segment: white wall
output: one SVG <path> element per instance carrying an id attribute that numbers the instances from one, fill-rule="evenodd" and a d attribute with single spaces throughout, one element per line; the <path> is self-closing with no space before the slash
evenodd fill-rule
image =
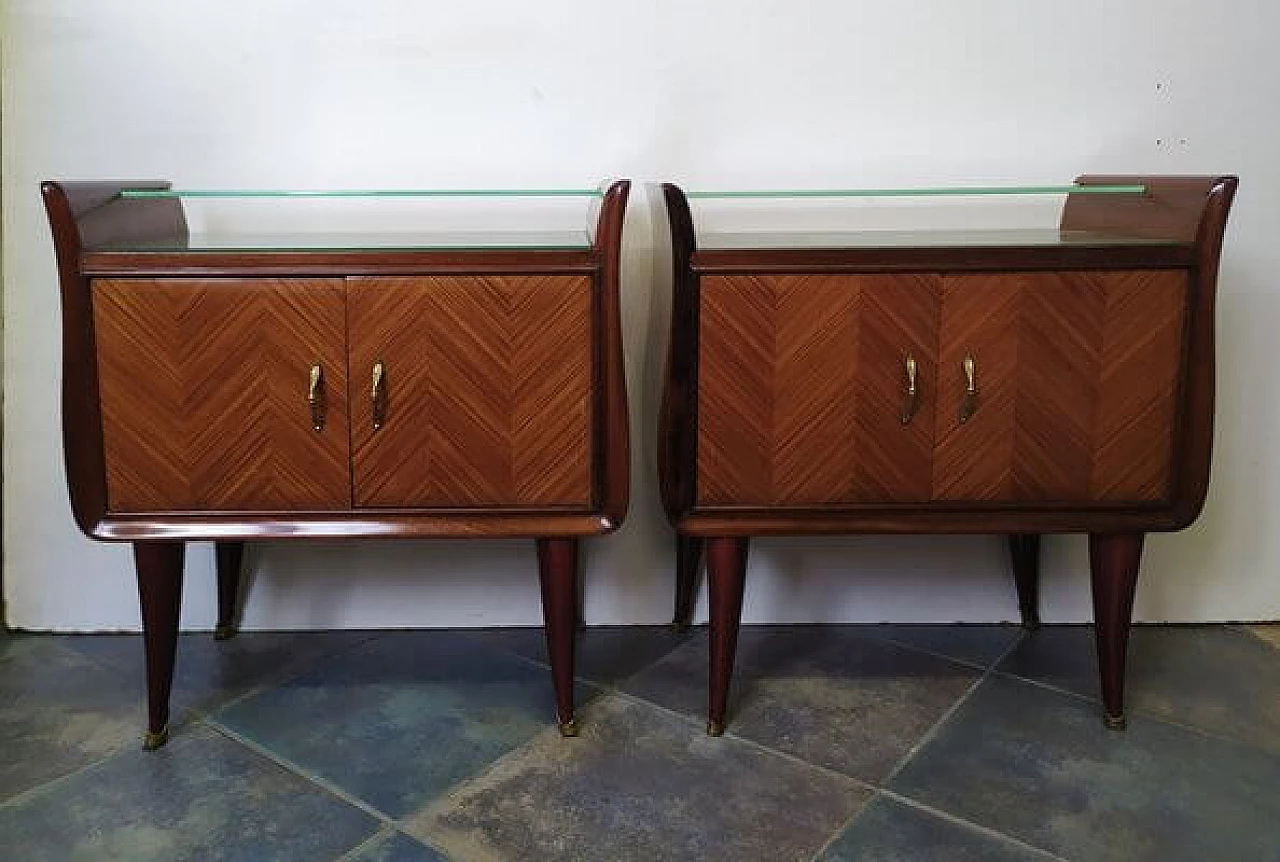
<path id="1" fill-rule="evenodd" d="M 1084 171 L 1237 172 L 1243 183 L 1229 230 L 1221 281 L 1218 437 L 1210 502 L 1200 523 L 1184 533 L 1149 538 L 1136 614 L 1147 621 L 1280 618 L 1280 457 L 1275 454 L 1280 412 L 1274 345 L 1280 284 L 1280 171 L 1275 144 L 1280 137 L 1280 7 L 1267 0 L 1075 0 L 1051 4 L 1012 0 L 811 0 L 674 0 L 423 3 L 406 0 L 226 0 L 217 4 L 157 0 L 8 0 L 4 24 L 5 494 L 5 587 L 11 624 L 38 629 L 112 629 L 138 626 L 128 547 L 90 543 L 73 526 L 65 496 L 58 418 L 58 312 L 53 254 L 36 193 L 39 178 L 164 177 L 188 187 L 575 186 L 614 176 L 685 181 L 689 186 L 1063 182 Z M 274 628 L 533 624 L 539 620 L 533 554 L 527 543 L 437 543 L 257 547 L 246 626 Z M 999 540 L 986 537 L 877 539 L 758 541 L 752 551 L 747 620 L 987 621 L 1012 619 L 1016 610 Z M 624 302 L 636 457 L 631 516 L 621 533 L 589 543 L 586 610 L 592 623 L 655 623 L 669 618 L 672 561 L 653 483 L 653 430 L 667 298 L 653 289 L 650 222 L 639 195 L 627 221 Z M 1084 540 L 1048 539 L 1043 611 L 1050 620 L 1084 620 L 1089 613 Z M 196 545 L 189 555 L 184 624 L 208 628 L 214 616 L 210 550 Z"/>

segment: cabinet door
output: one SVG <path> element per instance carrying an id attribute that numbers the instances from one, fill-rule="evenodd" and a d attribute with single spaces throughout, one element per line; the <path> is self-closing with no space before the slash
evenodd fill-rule
<path id="1" fill-rule="evenodd" d="M 939 500 L 1156 502 L 1169 494 L 1187 298 L 1187 276 L 1179 271 L 1089 271 L 1083 272 L 946 276 L 943 285 L 934 496 Z M 963 361 L 972 358 L 977 393 L 969 420 L 959 421 L 968 383 Z"/>
<path id="2" fill-rule="evenodd" d="M 190 510 L 331 510 L 350 506 L 346 382 L 345 305 L 342 280 L 131 279 L 94 281 L 92 293 L 109 510 L 119 512 Z M 314 394 L 323 400 L 323 426 L 314 430 L 310 400 L 312 368 L 320 369 Z"/>
<path id="3" fill-rule="evenodd" d="M 357 277 L 349 280 L 353 470 L 355 504 L 366 507 L 588 506 L 591 499 L 593 346 L 594 339 L 592 283 L 588 276 Z M 381 408 L 374 402 L 373 373 L 381 365 Z M 382 412 L 380 427 L 375 427 L 375 412 Z"/>
<path id="4" fill-rule="evenodd" d="M 698 395 L 698 498 L 703 504 L 796 505 L 864 501 L 917 501 L 929 499 L 933 442 L 939 285 L 936 276 L 841 275 L 740 275 L 703 277 L 700 288 Z M 907 358 L 914 362 L 917 391 L 914 413 L 902 421 L 908 398 Z"/>

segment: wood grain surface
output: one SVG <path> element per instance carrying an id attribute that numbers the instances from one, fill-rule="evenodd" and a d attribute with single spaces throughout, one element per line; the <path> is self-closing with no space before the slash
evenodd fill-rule
<path id="1" fill-rule="evenodd" d="M 124 279 L 93 281 L 92 294 L 109 511 L 121 512 L 342 509 L 350 506 L 346 398 L 345 306 L 342 280 Z M 309 372 L 314 363 L 323 369 L 327 405 L 323 430 L 313 431 L 308 400 Z"/>
<path id="2" fill-rule="evenodd" d="M 1013 274 L 957 275 L 943 277 L 937 443 L 933 470 L 935 500 L 1157 502 L 1168 497 L 1173 469 L 1172 458 L 1187 301 L 1187 277 L 1182 271 L 1154 270 Z M 979 395 L 974 416 L 966 423 L 957 421 L 966 383 L 962 367 L 964 356 L 974 357 Z"/>
<path id="3" fill-rule="evenodd" d="M 699 495 L 702 503 L 795 504 L 885 500 L 927 500 L 929 495 L 934 391 L 928 384 L 936 368 L 937 283 L 928 277 L 824 275 L 705 276 L 701 290 L 701 347 L 699 371 Z M 907 387 L 905 361 L 909 354 L 918 365 L 919 405 L 910 423 L 900 421 Z"/>
<path id="4" fill-rule="evenodd" d="M 1004 501 L 1155 502 L 1169 496 L 1187 300 L 1187 276 L 1176 270 L 956 274 L 852 274 L 704 276 L 701 288 L 698 467 L 699 503 L 706 505 L 809 505 L 847 502 Z M 904 359 L 910 354 L 917 366 L 917 410 L 909 422 L 901 422 L 906 386 Z M 959 420 L 967 385 L 964 358 L 974 359 L 978 393 L 971 419 Z"/>
<path id="5" fill-rule="evenodd" d="M 591 278 L 584 276 L 485 276 L 481 277 L 355 278 L 349 280 L 353 473 L 356 507 L 589 505 L 591 494 L 593 339 Z M 374 430 L 370 395 L 372 367 L 384 363 L 387 392 L 386 425 Z"/>

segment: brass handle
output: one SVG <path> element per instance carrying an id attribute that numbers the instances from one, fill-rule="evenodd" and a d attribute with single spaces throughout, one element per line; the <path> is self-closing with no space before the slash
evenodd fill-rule
<path id="1" fill-rule="evenodd" d="M 978 392 L 976 381 L 976 364 L 973 356 L 966 356 L 962 362 L 962 366 L 966 381 L 966 389 L 959 416 L 959 423 L 965 423 L 976 413 Z"/>
<path id="2" fill-rule="evenodd" d="M 918 401 L 917 378 L 917 362 L 909 353 L 905 359 L 904 364 L 906 379 L 906 386 L 905 395 L 901 417 L 901 421 L 904 425 L 910 422 L 916 412 Z"/>
<path id="3" fill-rule="evenodd" d="M 382 361 L 376 361 L 372 370 L 371 396 L 372 412 L 372 426 L 374 430 L 380 429 L 385 423 L 387 402 L 384 365 Z"/>
<path id="4" fill-rule="evenodd" d="M 309 404 L 312 427 L 316 431 L 320 431 L 324 428 L 325 414 L 325 399 L 323 370 L 319 364 L 315 364 L 310 368 L 308 394 L 307 399 Z"/>

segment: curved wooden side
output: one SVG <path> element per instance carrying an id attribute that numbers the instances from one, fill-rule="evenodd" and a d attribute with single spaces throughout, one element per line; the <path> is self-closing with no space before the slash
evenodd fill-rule
<path id="1" fill-rule="evenodd" d="M 120 199 L 123 188 L 170 188 L 167 182 L 42 183 L 41 192 L 55 241 L 63 312 L 63 431 L 68 489 L 76 524 L 89 537 L 114 541 L 376 537 L 581 536 L 606 533 L 620 526 L 628 508 L 630 475 L 627 398 L 622 346 L 620 303 L 621 235 L 630 182 L 614 182 L 602 196 L 590 253 L 501 250 L 433 255 L 428 262 L 469 274 L 497 272 L 591 272 L 596 280 L 593 331 L 596 400 L 592 439 L 594 488 L 590 505 L 468 509 L 360 510 L 330 512 L 192 511 L 113 513 L 108 508 L 97 358 L 87 258 L 108 256 L 118 277 L 132 277 L 158 268 L 157 275 L 190 275 L 184 267 L 203 265 L 179 251 L 158 262 L 154 256 L 117 260 L 121 253 L 94 251 L 105 245 L 137 240 L 186 238 L 186 225 L 179 199 Z M 224 255 L 226 266 L 255 268 L 263 254 Z M 358 263 L 381 275 L 382 255 L 363 255 Z M 298 261 L 288 260 L 283 274 L 297 274 Z M 425 266 L 418 256 L 409 264 L 416 271 Z M 396 268 L 395 259 L 382 268 Z"/>
<path id="2" fill-rule="evenodd" d="M 659 415 L 658 456 L 660 496 L 669 521 L 674 525 L 694 505 L 695 495 L 697 420 L 698 306 L 697 276 L 692 273 L 691 262 L 696 242 L 691 213 L 685 194 L 674 184 L 666 183 L 661 186 L 664 207 L 655 202 L 655 228 L 666 222 L 671 235 L 672 285 L 671 325 L 664 376 L 664 386 Z"/>
<path id="3" fill-rule="evenodd" d="M 48 181 L 41 183 L 41 193 L 53 237 L 61 290 L 62 330 L 62 416 L 64 460 L 70 503 L 78 527 L 92 537 L 106 514 L 107 501 L 95 343 L 88 279 L 84 277 L 79 264 L 84 247 L 108 241 L 152 237 L 183 237 L 187 229 L 180 202 L 175 199 L 124 201 L 118 197 L 122 188 L 170 188 L 170 184 L 162 181 L 61 183 Z"/>
<path id="4" fill-rule="evenodd" d="M 620 295 L 621 243 L 625 212 L 630 186 L 627 180 L 613 182 L 604 194 L 592 241 L 600 259 L 597 322 L 597 388 L 600 413 L 596 418 L 595 463 L 596 504 L 602 514 L 607 530 L 617 529 L 625 518 L 629 503 L 630 460 L 628 404 L 622 343 Z"/>
<path id="5" fill-rule="evenodd" d="M 1155 529 L 1179 531 L 1197 519 L 1205 502 L 1210 474 L 1214 412 L 1215 362 L 1214 322 L 1217 279 L 1227 219 L 1238 184 L 1236 176 L 1087 176 L 1076 178 L 1080 185 L 1115 184 L 1145 184 L 1146 195 L 1068 195 L 1061 221 L 1062 230 L 1089 230 L 1145 237 L 1170 238 L 1194 243 L 1196 258 L 1192 278 L 1185 359 L 1187 371 L 1175 455 L 1175 489 L 1168 523 Z"/>

